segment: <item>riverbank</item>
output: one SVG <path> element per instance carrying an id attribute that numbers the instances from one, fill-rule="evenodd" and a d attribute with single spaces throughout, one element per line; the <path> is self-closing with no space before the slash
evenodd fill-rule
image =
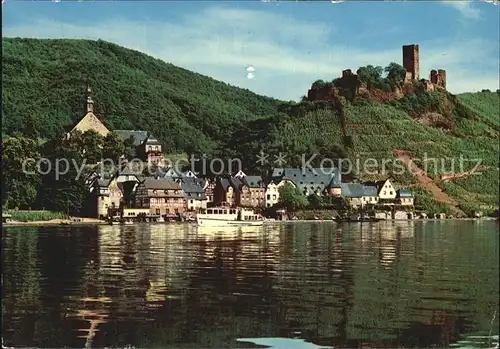
<path id="1" fill-rule="evenodd" d="M 56 225 L 84 225 L 107 224 L 107 222 L 102 220 L 91 218 L 78 218 L 76 219 L 56 219 L 37 221 L 12 221 L 1 224 L 4 226 L 35 226 Z"/>
<path id="2" fill-rule="evenodd" d="M 106 225 L 110 224 L 106 221 L 90 218 L 80 218 L 80 221 L 64 220 L 57 219 L 44 221 L 16 222 L 3 223 L 3 226 L 7 227 L 16 226 L 43 226 L 66 225 Z M 365 223 L 401 222 L 423 222 L 430 221 L 428 222 L 447 221 L 494 221 L 498 219 L 485 216 L 484 218 L 463 218 L 441 219 L 424 219 L 420 218 L 416 219 L 389 219 L 376 222 L 362 222 Z M 324 223 L 338 223 L 331 219 L 299 219 L 297 220 L 282 220 L 266 221 L 266 225 L 289 223 L 309 223 L 313 222 Z M 163 224 L 195 224 L 192 222 L 135 222 L 134 225 L 141 224 L 152 224 L 156 225 Z M 360 222 L 342 222 L 339 224 L 359 224 Z"/>

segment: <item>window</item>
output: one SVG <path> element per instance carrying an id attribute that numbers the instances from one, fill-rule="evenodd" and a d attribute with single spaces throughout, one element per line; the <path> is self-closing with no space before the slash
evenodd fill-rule
<path id="1" fill-rule="evenodd" d="M 276 199 L 276 195 L 273 195 L 273 199 Z"/>
<path id="2" fill-rule="evenodd" d="M 160 209 L 156 209 L 156 215 L 160 215 Z"/>
<path id="3" fill-rule="evenodd" d="M 390 195 L 393 195 L 393 191 L 390 191 Z"/>
<path id="4" fill-rule="evenodd" d="M 388 194 L 387 193 L 384 189 L 383 194 L 384 195 Z"/>
<path id="5" fill-rule="evenodd" d="M 193 204 L 193 200 L 190 200 L 190 203 Z"/>
<path id="6" fill-rule="evenodd" d="M 166 197 L 164 200 L 165 203 L 168 203 L 168 199 Z"/>

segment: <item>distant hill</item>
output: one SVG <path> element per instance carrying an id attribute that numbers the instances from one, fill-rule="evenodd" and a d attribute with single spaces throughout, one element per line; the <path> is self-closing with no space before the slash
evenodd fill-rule
<path id="1" fill-rule="evenodd" d="M 87 82 L 92 86 L 95 96 L 97 113 L 102 115 L 104 122 L 113 129 L 137 129 L 150 131 L 163 142 L 167 151 L 196 151 L 209 153 L 228 137 L 236 125 L 274 112 L 280 102 L 181 68 L 146 55 L 105 41 L 3 38 L 2 70 L 3 80 L 2 99 L 3 135 L 18 131 L 32 136 L 51 138 L 61 133 L 65 127 L 74 123 L 82 117 Z"/>

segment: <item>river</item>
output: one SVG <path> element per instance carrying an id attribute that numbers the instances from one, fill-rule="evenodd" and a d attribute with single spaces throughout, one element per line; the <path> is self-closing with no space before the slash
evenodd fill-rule
<path id="1" fill-rule="evenodd" d="M 498 223 L 493 221 L 404 221 L 339 225 L 333 222 L 285 223 L 253 228 L 228 228 L 221 230 L 179 224 L 118 226 L 3 227 L 2 329 L 4 346 L 94 348 L 127 346 L 154 348 L 240 348 L 269 346 L 274 348 L 435 347 L 492 347 L 498 343 L 499 311 L 499 242 Z"/>

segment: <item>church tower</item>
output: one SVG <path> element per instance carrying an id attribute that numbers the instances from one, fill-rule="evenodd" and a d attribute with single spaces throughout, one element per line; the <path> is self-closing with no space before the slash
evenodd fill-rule
<path id="1" fill-rule="evenodd" d="M 85 108 L 85 114 L 89 113 L 93 113 L 94 109 L 94 102 L 92 97 L 93 95 L 90 85 L 87 88 L 87 96 Z"/>

